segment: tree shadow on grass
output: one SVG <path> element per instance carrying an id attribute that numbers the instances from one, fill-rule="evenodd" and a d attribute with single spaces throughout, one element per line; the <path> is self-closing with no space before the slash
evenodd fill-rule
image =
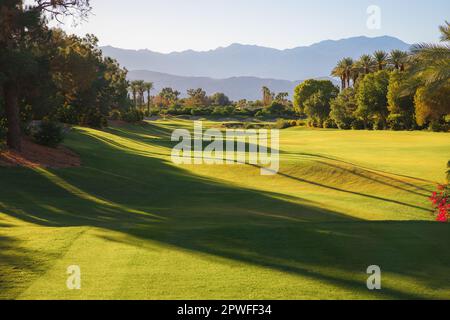
<path id="1" fill-rule="evenodd" d="M 0 210 L 15 218 L 38 225 L 56 227 L 89 226 L 122 232 L 140 239 L 151 240 L 183 249 L 248 263 L 324 282 L 354 292 L 355 297 L 366 291 L 364 278 L 366 268 L 371 264 L 381 265 L 383 272 L 402 275 L 431 288 L 450 290 L 450 281 L 445 281 L 450 267 L 450 254 L 446 247 L 450 237 L 448 226 L 424 222 L 368 222 L 349 217 L 344 214 L 321 208 L 315 203 L 299 198 L 291 198 L 281 194 L 241 188 L 197 176 L 152 156 L 150 152 L 139 153 L 124 145 L 111 145 L 95 133 L 90 135 L 75 135 L 68 142 L 74 147 L 79 149 L 86 167 L 61 170 L 0 169 L 1 176 Z M 405 299 L 424 298 L 420 293 L 406 292 L 386 283 L 381 297 Z M 29 255 L 17 256 L 13 264 L 21 265 Z M 13 238 L 4 238 L 0 241 L 9 246 L 16 246 Z M 130 245 L 138 245 L 130 239 Z"/>

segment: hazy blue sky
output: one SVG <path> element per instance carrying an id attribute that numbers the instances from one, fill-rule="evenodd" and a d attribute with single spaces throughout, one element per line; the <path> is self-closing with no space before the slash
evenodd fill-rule
<path id="1" fill-rule="evenodd" d="M 187 49 L 206 50 L 235 43 L 254 44 L 282 49 L 311 44 L 322 40 L 343 38 L 362 35 L 372 36 L 389 35 L 397 37 L 409 43 L 438 40 L 438 25 L 450 19 L 450 0 L 303 0 L 130 0 L 126 2 L 113 0 L 91 0 L 94 9 L 89 21 L 76 28 L 66 27 L 68 31 L 79 34 L 94 33 L 99 37 L 101 45 L 111 45 L 124 48 L 139 49 L 147 48 L 156 51 L 164 52 L 179 51 Z M 381 29 L 375 30 L 367 28 L 367 8 L 371 5 L 378 5 L 381 10 Z"/>

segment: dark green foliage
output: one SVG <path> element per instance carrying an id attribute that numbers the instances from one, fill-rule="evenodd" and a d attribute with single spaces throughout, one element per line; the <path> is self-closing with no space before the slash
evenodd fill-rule
<path id="1" fill-rule="evenodd" d="M 214 116 L 230 116 L 234 115 L 235 108 L 232 106 L 224 106 L 222 107 L 215 107 L 212 112 L 211 114 Z"/>
<path id="2" fill-rule="evenodd" d="M 301 84 L 295 88 L 293 102 L 295 110 L 299 115 L 305 111 L 307 101 L 315 94 L 316 94 L 321 90 L 323 97 L 329 101 L 333 98 L 337 96 L 339 92 L 339 90 L 331 81 L 327 80 L 315 80 L 311 79 L 305 81 Z"/>
<path id="3" fill-rule="evenodd" d="M 57 123 L 48 119 L 49 118 L 44 118 L 38 127 L 36 131 L 32 133 L 34 140 L 39 144 L 51 147 L 55 147 L 59 144 L 64 140 L 63 130 L 61 126 Z"/>
<path id="4" fill-rule="evenodd" d="M 122 112 L 121 119 L 122 120 L 130 123 L 134 123 L 142 121 L 144 119 L 144 115 L 142 111 L 135 109 L 129 109 L 128 111 L 124 112 Z"/>
<path id="5" fill-rule="evenodd" d="M 331 101 L 331 107 L 330 118 L 333 119 L 339 129 L 347 130 L 351 128 L 353 121 L 356 120 L 355 112 L 357 108 L 357 104 L 355 94 L 355 90 L 352 88 L 347 88 L 340 93 L 337 98 Z"/>
<path id="6" fill-rule="evenodd" d="M 355 119 L 351 124 L 351 129 L 354 130 L 364 130 L 365 128 L 365 124 L 363 120 L 359 119 Z"/>
<path id="7" fill-rule="evenodd" d="M 264 114 L 270 116 L 278 116 L 278 117 L 286 115 L 292 115 L 292 112 L 289 111 L 285 105 L 279 102 L 275 101 L 265 108 L 264 109 Z"/>
<path id="8" fill-rule="evenodd" d="M 313 120 L 312 125 L 316 127 L 322 127 L 324 122 L 328 119 L 330 112 L 330 97 L 322 91 L 318 91 L 308 98 L 304 104 L 304 110 L 305 114 L 309 117 L 309 119 Z"/>
<path id="9" fill-rule="evenodd" d="M 231 102 L 229 98 L 223 93 L 214 93 L 216 94 L 212 95 L 210 99 L 213 106 L 222 106 L 222 107 L 230 105 Z"/>
<path id="10" fill-rule="evenodd" d="M 323 124 L 323 128 L 330 129 L 337 129 L 338 127 L 336 123 L 333 119 L 329 118 L 330 119 L 325 120 Z"/>
<path id="11" fill-rule="evenodd" d="M 389 129 L 396 131 L 405 130 L 411 129 L 411 120 L 407 115 L 403 114 L 390 114 L 388 117 L 387 121 Z"/>
<path id="12" fill-rule="evenodd" d="M 387 107 L 388 105 L 387 97 L 389 81 L 389 72 L 384 70 L 366 75 L 359 83 L 356 95 L 358 105 L 357 114 L 365 123 L 366 127 L 369 127 L 368 123 L 375 120 L 376 126 L 378 128 L 386 128 L 386 122 L 389 112 Z"/>
<path id="13" fill-rule="evenodd" d="M 100 128 L 107 127 L 108 123 L 106 117 L 98 110 L 89 109 L 81 113 L 79 123 L 80 125 L 95 128 Z"/>
<path id="14" fill-rule="evenodd" d="M 57 109 L 55 115 L 56 117 L 60 122 L 75 125 L 80 123 L 80 116 L 79 112 L 75 106 L 69 104 L 65 104 Z"/>
<path id="15" fill-rule="evenodd" d="M 443 121 L 432 121 L 429 126 L 429 130 L 435 132 L 448 132 L 450 129 L 450 124 L 447 123 Z"/>
<path id="16" fill-rule="evenodd" d="M 190 107 L 192 117 L 193 116 L 205 116 L 210 115 L 212 114 L 212 110 L 209 108 L 194 107 Z"/>
<path id="17" fill-rule="evenodd" d="M 386 119 L 376 118 L 373 122 L 373 130 L 385 130 L 387 127 L 387 121 Z"/>
<path id="18" fill-rule="evenodd" d="M 114 120 L 121 120 L 121 114 L 120 110 L 114 109 L 110 112 L 109 117 L 109 119 Z"/>
<path id="19" fill-rule="evenodd" d="M 275 126 L 276 129 L 283 129 L 291 127 L 296 125 L 296 122 L 292 122 L 288 120 L 282 119 L 277 119 Z"/>
<path id="20" fill-rule="evenodd" d="M 389 126 L 392 130 L 406 130 L 415 128 L 416 124 L 415 117 L 415 112 L 414 97 L 418 84 L 416 80 L 412 79 L 406 74 L 398 71 L 391 72 L 389 83 L 387 96 L 388 102 L 388 108 L 391 114 L 388 118 Z M 393 119 L 399 120 L 401 122 L 395 121 L 399 125 L 395 125 L 395 129 L 391 127 Z"/>

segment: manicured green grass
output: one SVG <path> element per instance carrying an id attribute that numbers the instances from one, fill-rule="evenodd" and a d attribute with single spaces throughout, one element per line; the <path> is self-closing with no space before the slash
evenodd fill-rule
<path id="1" fill-rule="evenodd" d="M 171 147 L 170 134 L 175 127 L 192 128 L 192 122 L 176 120 L 154 122 L 144 126 L 130 126 L 99 131 L 80 127 L 68 137 L 65 144 L 81 155 L 83 167 L 55 170 L 12 168 L 0 168 L 0 298 L 9 299 L 373 299 L 450 298 L 450 225 L 434 223 L 427 198 L 438 182 L 442 182 L 447 161 L 450 157 L 450 135 L 422 132 L 381 132 L 318 130 L 295 128 L 282 131 L 280 144 L 281 166 L 278 176 L 261 176 L 258 168 L 249 165 L 219 166 L 176 166 L 170 160 Z M 378 264 L 382 270 L 382 291 L 373 292 L 366 288 L 366 268 Z M 71 292 L 66 286 L 66 268 L 71 265 L 80 265 L 82 288 Z"/>

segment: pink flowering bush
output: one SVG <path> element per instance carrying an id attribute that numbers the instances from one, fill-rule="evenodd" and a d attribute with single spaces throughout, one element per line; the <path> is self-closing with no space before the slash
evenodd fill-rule
<path id="1" fill-rule="evenodd" d="M 436 220 L 440 222 L 449 222 L 450 218 L 450 190 L 449 185 L 440 185 L 437 192 L 433 192 L 432 196 L 430 197 L 430 201 L 431 201 L 434 209 L 437 216 Z"/>

